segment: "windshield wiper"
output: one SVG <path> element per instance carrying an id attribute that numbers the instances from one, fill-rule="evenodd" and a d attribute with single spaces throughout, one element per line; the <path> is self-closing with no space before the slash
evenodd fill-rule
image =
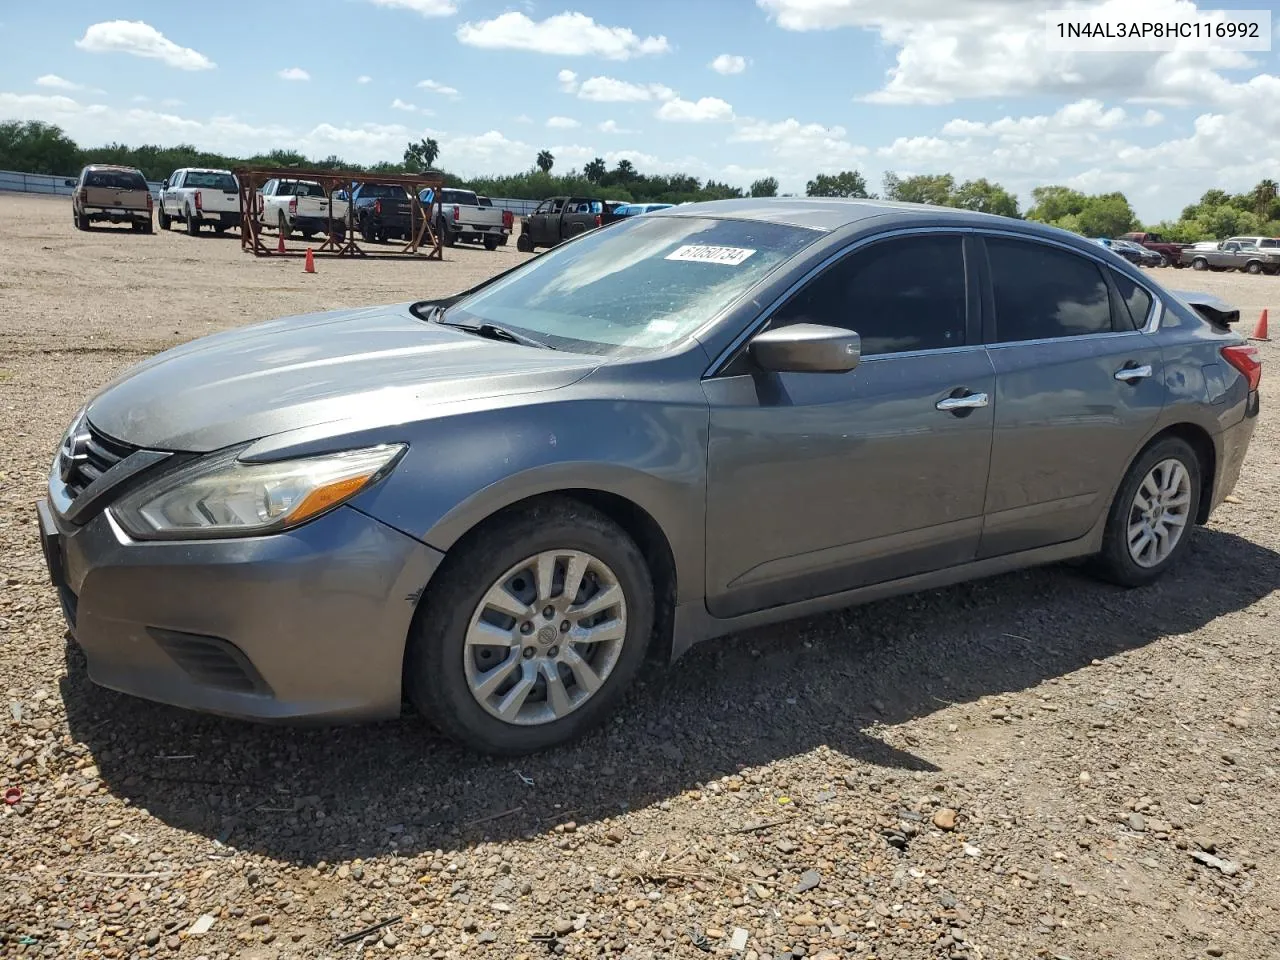
<path id="1" fill-rule="evenodd" d="M 516 332 L 508 328 L 495 324 L 487 322 L 476 324 L 466 324 L 442 321 L 437 318 L 432 318 L 441 325 L 481 336 L 488 339 L 545 349 L 555 350 L 556 348 L 542 341 Z"/>

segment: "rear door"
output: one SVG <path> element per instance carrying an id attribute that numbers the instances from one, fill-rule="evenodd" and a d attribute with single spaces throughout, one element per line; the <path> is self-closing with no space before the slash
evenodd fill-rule
<path id="1" fill-rule="evenodd" d="M 723 618 L 972 561 L 979 543 L 992 439 L 994 372 L 979 332 L 977 275 L 966 267 L 977 247 L 957 234 L 929 233 L 880 240 L 854 251 L 829 266 L 777 310 L 768 327 L 807 322 L 854 329 L 862 338 L 863 361 L 848 373 L 766 372 L 753 365 L 746 349 L 721 372 L 703 382 L 710 406 L 707 508 L 707 605 L 712 614 Z"/>
<path id="2" fill-rule="evenodd" d="M 1127 276 L 1082 253 L 1038 239 L 1004 236 L 985 237 L 988 286 L 984 291 L 987 339 L 996 377 L 995 428 L 980 557 L 987 557 L 1069 541 L 1084 536 L 1104 513 L 1126 467 L 1150 433 L 1163 406 L 1165 393 L 1162 353 L 1143 329 L 1155 307 L 1151 294 Z"/>

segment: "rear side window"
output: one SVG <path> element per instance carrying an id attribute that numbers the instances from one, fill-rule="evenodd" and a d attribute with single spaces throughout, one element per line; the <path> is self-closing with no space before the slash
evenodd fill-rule
<path id="1" fill-rule="evenodd" d="M 801 322 L 848 328 L 860 334 L 863 356 L 959 346 L 965 344 L 966 318 L 966 281 L 961 237 L 934 235 L 887 240 L 852 254 L 825 271 L 780 309 L 770 326 L 777 327 Z"/>
<path id="2" fill-rule="evenodd" d="M 1122 303 L 1119 309 L 1126 312 L 1127 316 L 1121 317 L 1118 325 L 1127 328 L 1142 329 L 1145 325 L 1153 304 L 1153 298 L 1147 291 L 1128 277 L 1118 272 L 1113 271 L 1112 276 Z"/>
<path id="3" fill-rule="evenodd" d="M 1064 250 L 1037 243 L 993 237 L 986 239 L 995 302 L 996 342 L 1010 342 L 1058 338 L 1108 332 L 1113 329 L 1108 288 L 1100 268 L 1092 261 Z"/>

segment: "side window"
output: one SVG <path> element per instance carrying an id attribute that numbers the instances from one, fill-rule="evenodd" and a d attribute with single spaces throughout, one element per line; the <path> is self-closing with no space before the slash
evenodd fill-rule
<path id="1" fill-rule="evenodd" d="M 1093 261 L 1064 250 L 1033 242 L 990 237 L 986 241 L 994 292 L 997 342 L 1013 342 L 1109 332 L 1113 330 L 1108 288 L 1100 269 Z"/>
<path id="2" fill-rule="evenodd" d="M 551 202 L 551 207 L 548 212 L 555 214 L 560 212 L 565 202 L 563 199 L 556 199 Z"/>
<path id="3" fill-rule="evenodd" d="M 182 178 L 183 171 L 179 170 L 172 173 L 169 183 L 170 189 L 176 189 L 180 187 Z"/>
<path id="4" fill-rule="evenodd" d="M 885 240 L 851 254 L 813 280 L 775 314 L 771 327 L 807 322 L 855 330 L 861 337 L 863 356 L 918 350 L 949 348 L 966 343 L 966 275 L 961 237 L 931 235 Z"/>
<path id="5" fill-rule="evenodd" d="M 1152 296 L 1143 288 L 1128 277 L 1118 272 L 1113 271 L 1112 276 L 1123 305 L 1119 308 L 1128 315 L 1120 318 L 1120 325 L 1126 328 L 1141 329 L 1145 326 L 1154 302 Z"/>
<path id="6" fill-rule="evenodd" d="M 550 201 L 544 201 L 537 206 L 533 212 L 535 214 L 544 214 L 550 212 L 551 206 Z"/>

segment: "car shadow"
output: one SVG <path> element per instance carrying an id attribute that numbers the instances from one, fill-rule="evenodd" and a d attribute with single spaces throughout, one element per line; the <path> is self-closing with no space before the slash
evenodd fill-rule
<path id="1" fill-rule="evenodd" d="M 387 854 L 465 848 L 477 842 L 534 835 L 568 819 L 585 824 L 660 802 L 715 778 L 825 746 L 857 763 L 904 770 L 938 770 L 927 758 L 893 748 L 876 735 L 876 724 L 898 724 L 993 694 L 1022 690 L 1172 634 L 1185 634 L 1268 595 L 1280 580 L 1280 554 L 1232 534 L 1201 529 L 1180 566 L 1150 588 L 1126 590 L 1099 583 L 1067 565 L 1035 569 L 758 629 L 698 647 L 675 664 L 646 675 L 611 722 L 572 746 L 512 761 L 475 756 L 437 737 L 417 717 L 363 727 L 321 728 L 265 726 L 193 714 L 101 690 L 88 680 L 79 648 L 68 643 L 67 672 L 60 685 L 73 737 L 88 746 L 108 790 L 172 826 L 276 858 L 307 864 Z"/>

